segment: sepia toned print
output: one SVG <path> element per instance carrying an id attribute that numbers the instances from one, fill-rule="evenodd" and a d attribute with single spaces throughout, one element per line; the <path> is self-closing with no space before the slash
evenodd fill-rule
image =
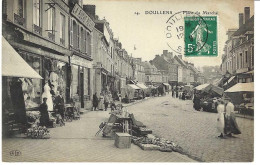
<path id="1" fill-rule="evenodd" d="M 78 0 L 2 0 L 2 152 L 3 162 L 250 162 L 254 161 L 254 0 L 188 0 L 183 2 L 178 0 L 154 1 Z"/>

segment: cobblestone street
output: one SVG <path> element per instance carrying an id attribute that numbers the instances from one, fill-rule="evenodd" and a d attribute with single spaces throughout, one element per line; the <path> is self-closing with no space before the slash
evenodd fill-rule
<path id="1" fill-rule="evenodd" d="M 103 138 L 100 132 L 99 137 L 94 134 L 98 131 L 98 127 L 101 122 L 107 120 L 109 116 L 108 111 L 90 111 L 83 115 L 80 120 L 66 123 L 66 126 L 53 128 L 50 129 L 51 139 L 31 139 L 17 138 L 3 139 L 2 154 L 3 161 L 21 162 L 22 161 L 30 162 L 34 161 L 39 162 L 45 161 L 51 162 L 55 161 L 70 162 L 83 162 L 81 161 L 90 162 L 193 162 L 193 160 L 184 155 L 174 152 L 168 153 L 157 151 L 144 151 L 137 146 L 132 144 L 130 149 L 119 149 L 114 146 L 114 140 L 107 138 Z M 10 156 L 10 151 L 14 150 L 19 150 L 22 154 L 19 156 Z"/>
<path id="2" fill-rule="evenodd" d="M 253 161 L 254 137 L 254 121 L 249 119 L 241 118 L 237 117 L 237 121 L 242 133 L 242 134 L 229 138 L 223 139 L 218 138 L 217 125 L 217 113 L 201 112 L 193 110 L 192 100 L 187 100 L 185 101 L 173 98 L 169 95 L 163 97 L 153 98 L 147 100 L 142 103 L 128 107 L 128 111 L 134 113 L 136 119 L 142 121 L 145 125 L 153 130 L 153 134 L 167 139 L 172 140 L 182 147 L 185 153 L 186 154 L 195 159 L 208 162 L 230 162 Z"/>

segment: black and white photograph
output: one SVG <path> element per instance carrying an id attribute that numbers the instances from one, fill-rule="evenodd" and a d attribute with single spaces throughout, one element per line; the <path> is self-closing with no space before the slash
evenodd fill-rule
<path id="1" fill-rule="evenodd" d="M 254 162 L 256 157 L 255 150 L 254 129 L 254 21 L 255 5 L 253 0 L 99 0 L 2 0 L 2 49 L 1 53 L 2 113 L 2 162 L 150 162 L 190 162 L 194 163 L 199 162 Z"/>

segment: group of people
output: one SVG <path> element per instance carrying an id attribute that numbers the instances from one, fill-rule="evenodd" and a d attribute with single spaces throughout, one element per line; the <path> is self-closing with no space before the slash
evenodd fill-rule
<path id="1" fill-rule="evenodd" d="M 232 136 L 232 132 L 234 134 L 241 134 L 241 132 L 236 121 L 236 119 L 234 111 L 235 108 L 233 103 L 229 100 L 231 99 L 221 99 L 220 101 L 219 99 L 219 104 L 217 107 L 218 114 L 217 123 L 217 127 L 220 134 L 221 135 L 217 136 L 222 138 L 226 136 Z"/>
<path id="2" fill-rule="evenodd" d="M 188 95 L 188 93 L 185 89 L 184 91 L 181 87 L 176 87 L 174 88 L 173 86 L 172 91 L 172 97 L 175 98 L 179 98 L 183 100 L 187 100 L 186 99 Z"/>
<path id="3" fill-rule="evenodd" d="M 96 92 L 93 96 L 93 108 L 92 110 L 94 111 L 99 110 L 103 110 L 107 111 L 109 105 L 110 103 L 111 107 L 114 107 L 115 106 L 115 102 L 110 91 L 104 91 L 100 93 L 100 95 L 99 99 Z"/>

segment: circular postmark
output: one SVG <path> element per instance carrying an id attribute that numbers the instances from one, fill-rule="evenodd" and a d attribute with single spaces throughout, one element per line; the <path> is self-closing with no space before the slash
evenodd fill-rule
<path id="1" fill-rule="evenodd" d="M 207 46 L 208 34 L 208 26 L 206 22 L 197 12 L 187 11 L 181 11 L 172 15 L 166 22 L 166 27 L 165 32 L 167 45 L 176 53 L 179 55 L 199 55 L 201 50 L 204 49 L 204 46 Z"/>

